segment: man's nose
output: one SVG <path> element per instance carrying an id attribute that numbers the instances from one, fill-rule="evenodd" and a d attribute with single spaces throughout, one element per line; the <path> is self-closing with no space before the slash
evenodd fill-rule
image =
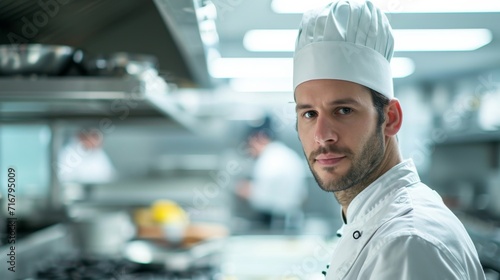
<path id="1" fill-rule="evenodd" d="M 315 142 L 322 146 L 329 143 L 333 143 L 337 142 L 338 138 L 338 135 L 336 131 L 335 132 L 335 127 L 332 120 L 330 118 L 323 116 L 318 116 L 316 123 L 316 127 L 314 135 L 314 138 Z"/>

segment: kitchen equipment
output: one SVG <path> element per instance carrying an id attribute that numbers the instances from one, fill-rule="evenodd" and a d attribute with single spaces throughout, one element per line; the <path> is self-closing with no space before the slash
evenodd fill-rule
<path id="1" fill-rule="evenodd" d="M 139 76 L 147 70 L 158 70 L 158 60 L 155 56 L 143 54 L 137 54 L 122 52 L 107 54 L 103 54 L 87 59 L 82 62 L 88 74 L 94 76 L 116 76 L 120 77 L 129 75 L 134 76 Z"/>
<path id="2" fill-rule="evenodd" d="M 36 280 L 57 280 L 80 279 L 94 280 L 113 279 L 127 280 L 180 279 L 212 280 L 217 279 L 217 273 L 220 273 L 220 268 L 217 263 L 216 266 L 203 265 L 201 261 L 196 261 L 197 266 L 191 266 L 188 271 L 170 270 L 164 265 L 146 264 L 134 262 L 123 257 L 123 253 L 111 256 L 99 254 L 82 254 L 75 248 L 71 237 L 75 232 L 69 224 L 58 224 L 39 231 L 25 238 L 17 239 L 16 244 L 16 273 L 4 269 L 0 270 L 0 279 L 7 280 L 31 279 Z M 205 255 L 212 261 L 214 254 L 203 254 L 208 250 L 198 247 L 190 247 L 194 250 L 189 253 L 193 259 Z M 4 257 L 10 250 L 9 245 L 0 246 L 0 252 Z"/>
<path id="3" fill-rule="evenodd" d="M 128 243 L 124 249 L 124 258 L 135 263 L 150 266 L 162 267 L 167 271 L 182 273 L 198 270 L 208 270 L 213 269 L 219 266 L 224 244 L 224 239 L 213 239 L 198 243 L 190 247 L 173 247 L 161 242 L 148 240 L 135 240 Z"/>
<path id="4" fill-rule="evenodd" d="M 55 259 L 48 264 L 38 269 L 35 276 L 28 279 L 41 280 L 60 280 L 77 279 L 98 280 L 109 279 L 132 280 L 157 280 L 180 279 L 212 280 L 217 279 L 218 268 L 195 268 L 191 270 L 182 272 L 176 271 L 170 271 L 158 266 L 137 264 L 125 259 L 120 259 L 98 256 L 99 257 L 91 256 L 81 257 L 68 255 Z"/>
<path id="5" fill-rule="evenodd" d="M 135 228 L 132 223 L 130 217 L 126 211 L 114 211 L 95 209 L 82 209 L 77 213 L 72 215 L 74 219 L 70 222 L 70 226 L 75 244 L 83 255 L 97 255 L 114 256 L 119 255 L 123 247 L 135 234 Z"/>
<path id="6" fill-rule="evenodd" d="M 0 257 L 6 265 L 0 271 L 0 279 L 7 280 L 33 279 L 37 269 L 44 266 L 56 257 L 60 255 L 72 254 L 74 250 L 72 246 L 70 237 L 66 226 L 62 224 L 56 224 L 37 231 L 23 237 L 19 236 L 19 233 L 16 234 L 16 240 L 15 244 L 5 244 L 0 247 L 0 256 L 7 256 L 11 251 L 11 246 L 15 246 L 15 267 L 16 271 L 14 273 L 7 269 L 11 264 L 4 262 L 8 259 L 4 257 Z"/>
<path id="7" fill-rule="evenodd" d="M 489 177 L 487 183 L 488 194 L 490 198 L 490 202 L 488 206 L 488 210 L 490 214 L 498 219 L 500 219 L 500 205 L 499 200 L 500 202 L 500 171 L 496 171 L 489 175 Z"/>
<path id="8" fill-rule="evenodd" d="M 0 45 L 0 75 L 8 76 L 17 75 L 38 75 L 55 76 L 64 74 L 70 68 L 73 58 L 74 50 L 71 46 L 55 45 L 32 44 L 20 45 L 15 45 Z"/>
<path id="9" fill-rule="evenodd" d="M 36 279 L 38 280 L 79 279 L 124 279 L 120 276 L 130 273 L 133 273 L 137 266 L 130 262 L 123 260 L 118 260 L 110 258 L 98 257 L 88 257 L 67 256 L 63 257 L 57 258 L 47 264 L 36 272 Z"/>

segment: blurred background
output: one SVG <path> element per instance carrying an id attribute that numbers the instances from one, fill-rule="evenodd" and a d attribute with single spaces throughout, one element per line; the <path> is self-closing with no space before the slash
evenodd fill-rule
<path id="1" fill-rule="evenodd" d="M 303 11 L 329 1 L 267 0 L 156 0 L 152 1 L 68 0 L 5 0 L 0 2 L 0 208 L 1 279 L 77 279 L 54 267 L 82 267 L 81 275 L 96 270 L 108 272 L 88 279 L 164 279 L 316 279 L 328 262 L 341 221 L 338 204 L 333 195 L 320 191 L 306 164 L 296 130 L 291 77 L 294 42 Z M 500 1 L 399 0 L 376 0 L 393 26 L 396 44 L 392 66 L 396 97 L 401 101 L 405 120 L 399 138 L 403 158 L 413 157 L 423 182 L 439 192 L 446 203 L 462 221 L 472 237 L 489 278 L 498 280 L 500 268 L 500 24 Z M 250 142 L 249 133 L 262 129 L 272 136 L 268 142 L 279 143 L 291 158 L 299 157 L 297 180 L 302 182 L 292 214 L 267 209 L 263 212 L 248 195 L 249 188 L 259 180 L 259 150 L 267 141 Z M 9 258 L 13 216 L 16 223 L 16 273 L 7 271 Z M 15 176 L 15 214 L 10 216 L 8 179 Z M 277 204 L 296 198 L 269 194 Z"/>

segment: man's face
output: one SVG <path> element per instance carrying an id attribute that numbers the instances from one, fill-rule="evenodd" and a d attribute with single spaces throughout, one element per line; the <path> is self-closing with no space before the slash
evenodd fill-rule
<path id="1" fill-rule="evenodd" d="M 251 157 L 256 158 L 259 156 L 260 152 L 260 142 L 257 136 L 250 136 L 248 140 L 248 151 Z"/>
<path id="2" fill-rule="evenodd" d="M 319 185 L 323 190 L 332 192 L 344 190 L 364 182 L 382 161 L 385 150 L 384 145 L 384 138 L 381 128 L 377 126 L 377 113 L 374 107 L 369 89 L 356 83 L 338 80 L 325 79 L 308 81 L 299 85 L 295 92 L 297 119 L 297 128 L 299 137 L 310 168 Z"/>

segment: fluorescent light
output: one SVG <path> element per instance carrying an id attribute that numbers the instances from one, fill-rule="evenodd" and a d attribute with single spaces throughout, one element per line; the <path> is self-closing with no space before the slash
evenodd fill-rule
<path id="1" fill-rule="evenodd" d="M 291 91 L 293 86 L 292 77 L 293 58 L 221 58 L 213 62 L 215 63 L 211 68 L 211 75 L 217 78 L 231 78 L 229 82 L 232 89 L 239 92 L 286 92 Z M 414 72 L 415 68 L 414 62 L 410 58 L 400 57 L 394 57 L 391 62 L 393 78 L 402 78 L 410 75 Z"/>
<path id="2" fill-rule="evenodd" d="M 485 29 L 407 29 L 393 30 L 395 39 L 395 51 L 470 51 L 475 50 L 491 42 L 492 38 L 491 30 Z"/>
<path id="3" fill-rule="evenodd" d="M 500 1 L 492 0 L 441 0 L 437 1 L 417 0 L 400 0 L 396 1 L 392 0 L 372 0 L 376 5 L 386 12 L 391 13 L 466 13 L 489 12 L 500 12 Z M 277 13 L 303 13 L 308 10 L 321 6 L 324 6 L 333 0 L 273 0 L 271 4 L 272 10 Z"/>
<path id="4" fill-rule="evenodd" d="M 293 65 L 293 58 L 220 58 L 211 62 L 209 69 L 212 76 L 216 78 L 288 78 L 292 77 Z M 413 63 L 410 58 L 401 58 L 395 57 L 390 64 L 395 78 L 408 76 L 411 72 L 407 69 L 414 68 Z"/>
<path id="5" fill-rule="evenodd" d="M 492 38 L 491 30 L 485 29 L 395 29 L 393 32 L 395 39 L 395 51 L 471 51 L 479 48 L 491 42 Z M 244 39 L 244 46 L 248 51 L 290 52 L 294 51 L 297 30 L 292 29 L 272 30 L 251 30 L 246 33 Z"/>
<path id="6" fill-rule="evenodd" d="M 219 58 L 209 63 L 209 73 L 215 78 L 263 77 L 272 78 L 288 77 L 292 76 L 293 66 L 293 60 L 290 58 Z"/>
<path id="7" fill-rule="evenodd" d="M 272 10 L 276 13 L 302 13 L 306 11 L 317 7 L 324 6 L 333 1 L 331 0 L 277 0 L 273 0 L 271 4 Z"/>
<path id="8" fill-rule="evenodd" d="M 257 29 L 255 30 L 251 30 L 245 33 L 243 40 L 243 45 L 247 50 L 256 52 L 263 51 L 271 52 L 294 51 L 295 41 L 298 34 L 298 30 L 294 29 L 284 29 L 280 30 L 272 29 Z"/>
<path id="9" fill-rule="evenodd" d="M 386 12 L 391 13 L 467 13 L 490 12 L 500 12 L 500 1 L 494 0 L 440 0 L 436 1 L 420 0 L 400 0 L 396 1 L 392 0 L 372 0 L 376 5 Z"/>
<path id="10" fill-rule="evenodd" d="M 403 57 L 393 57 L 391 61 L 391 67 L 393 78 L 402 78 L 406 77 L 410 75 L 414 72 L 415 68 L 415 66 L 413 60 L 409 58 Z"/>

